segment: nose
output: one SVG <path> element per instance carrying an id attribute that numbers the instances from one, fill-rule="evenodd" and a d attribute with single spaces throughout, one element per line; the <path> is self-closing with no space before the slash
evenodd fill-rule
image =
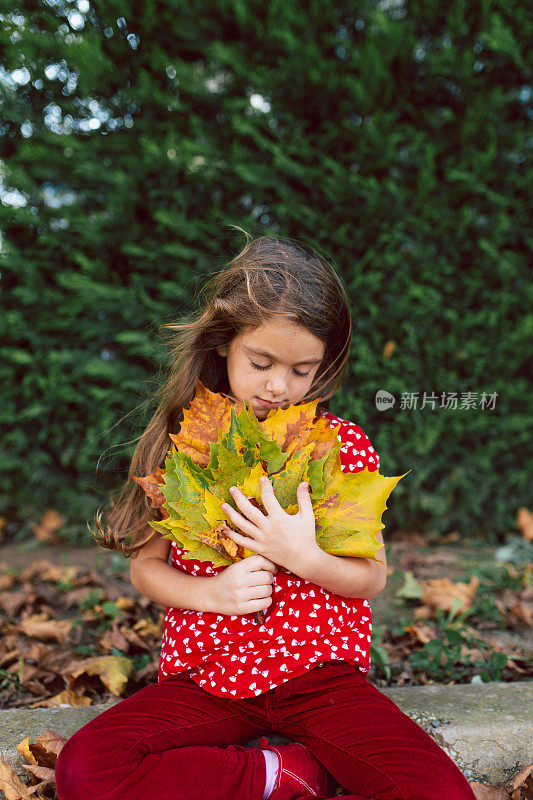
<path id="1" fill-rule="evenodd" d="M 275 397 L 282 395 L 286 392 L 286 380 L 284 376 L 280 371 L 276 373 L 271 373 L 268 378 L 266 383 L 266 387 L 267 391 L 271 392 Z"/>

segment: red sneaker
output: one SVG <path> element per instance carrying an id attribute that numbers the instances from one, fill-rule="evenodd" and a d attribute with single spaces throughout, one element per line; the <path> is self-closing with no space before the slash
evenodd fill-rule
<path id="1" fill-rule="evenodd" d="M 335 795 L 337 784 L 330 774 L 302 743 L 293 743 L 277 747 L 277 746 L 268 745 L 266 737 L 262 737 L 257 745 L 262 749 L 271 750 L 277 754 L 279 761 L 278 774 L 274 789 L 287 785 L 306 793 L 312 797 L 331 797 Z"/>

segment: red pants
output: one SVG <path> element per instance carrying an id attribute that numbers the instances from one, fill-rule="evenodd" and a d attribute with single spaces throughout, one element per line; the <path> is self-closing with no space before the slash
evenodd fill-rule
<path id="1" fill-rule="evenodd" d="M 60 800 L 145 800 L 152 797 L 166 800 L 262 800 L 267 775 L 262 751 L 241 746 L 252 738 L 275 732 L 305 744 L 348 793 L 351 800 L 476 800 L 465 778 L 444 751 L 388 698 L 371 686 L 355 666 L 340 661 L 329 662 L 256 697 L 244 699 L 227 699 L 209 694 L 184 674 L 145 688 L 95 718 L 66 742 L 55 767 Z M 296 800 L 303 795 L 283 787 L 272 794 L 273 800 Z"/>

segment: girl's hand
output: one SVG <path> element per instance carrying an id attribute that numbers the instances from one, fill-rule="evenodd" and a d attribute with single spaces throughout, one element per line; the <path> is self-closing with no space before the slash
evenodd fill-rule
<path id="1" fill-rule="evenodd" d="M 209 579 L 209 585 L 213 592 L 209 610 L 219 614 L 234 615 L 244 615 L 266 610 L 272 602 L 272 586 L 274 575 L 277 571 L 276 565 L 262 556 L 254 554 L 238 562 L 231 564 L 215 576 Z"/>
<path id="2" fill-rule="evenodd" d="M 238 545 L 246 547 L 297 574 L 303 558 L 308 559 L 315 550 L 319 550 L 315 536 L 315 518 L 307 483 L 301 482 L 297 490 L 298 513 L 294 515 L 287 514 L 276 499 L 272 486 L 268 478 L 264 477 L 260 479 L 261 487 L 261 498 L 266 512 L 266 516 L 248 500 L 237 487 L 231 487 L 230 492 L 242 514 L 225 503 L 222 508 L 229 518 L 243 533 L 232 531 L 226 531 L 227 535 Z"/>

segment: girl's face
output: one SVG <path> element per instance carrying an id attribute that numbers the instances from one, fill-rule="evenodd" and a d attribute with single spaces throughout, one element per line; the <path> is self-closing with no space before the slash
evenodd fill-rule
<path id="1" fill-rule="evenodd" d="M 227 359 L 228 378 L 232 394 L 239 400 L 250 403 L 258 419 L 264 420 L 270 409 L 298 403 L 304 398 L 310 388 L 325 352 L 325 344 L 308 330 L 284 317 L 274 317 L 265 324 L 236 336 L 229 345 L 217 348 L 218 353 Z"/>

